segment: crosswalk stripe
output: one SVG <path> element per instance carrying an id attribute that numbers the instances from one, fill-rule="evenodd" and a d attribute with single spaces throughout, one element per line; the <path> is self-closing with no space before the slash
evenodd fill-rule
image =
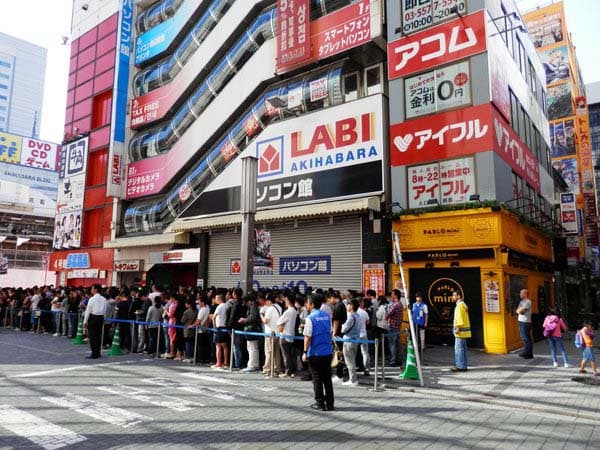
<path id="1" fill-rule="evenodd" d="M 126 428 L 136 425 L 145 421 L 152 421 L 153 419 L 131 411 L 110 405 L 81 396 L 70 393 L 66 396 L 60 397 L 41 397 L 41 399 L 58 406 L 66 408 L 95 419 L 114 425 Z"/>
<path id="2" fill-rule="evenodd" d="M 189 372 L 187 373 L 181 373 L 181 375 L 189 378 L 202 380 L 225 385 L 240 387 L 244 388 L 253 389 L 264 392 L 270 392 L 278 389 L 273 386 L 244 383 L 240 383 L 222 378 L 205 375 L 193 372 Z"/>
<path id="3" fill-rule="evenodd" d="M 85 441 L 87 438 L 68 429 L 50 422 L 20 409 L 7 405 L 0 405 L 0 426 L 17 435 L 27 439 L 31 442 L 42 447 L 47 450 L 52 450 L 57 449 Z"/>
<path id="4" fill-rule="evenodd" d="M 234 400 L 237 397 L 246 397 L 246 395 L 244 394 L 232 392 L 222 389 L 206 386 L 191 385 L 191 384 L 175 380 L 157 377 L 159 378 L 146 379 L 142 380 L 145 383 L 157 386 L 169 387 L 175 389 L 194 394 L 206 396 L 228 401 Z"/>
<path id="5" fill-rule="evenodd" d="M 127 386 L 118 384 L 111 386 L 97 386 L 96 388 L 102 391 L 128 398 L 134 399 L 141 402 L 152 404 L 156 406 L 164 407 L 175 411 L 182 412 L 190 411 L 197 406 L 205 406 L 205 405 L 195 402 L 188 401 L 188 400 L 172 396 L 168 396 L 157 392 L 152 392 L 132 386 Z"/>

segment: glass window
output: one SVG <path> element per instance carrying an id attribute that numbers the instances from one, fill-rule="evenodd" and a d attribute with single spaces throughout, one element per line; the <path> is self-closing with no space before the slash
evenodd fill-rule
<path id="1" fill-rule="evenodd" d="M 9 87 L 8 86 L 4 84 L 0 84 L 0 89 L 3 89 L 8 90 Z"/>
<path id="2" fill-rule="evenodd" d="M 9 63 L 5 61 L 0 60 L 0 67 L 12 68 L 11 67 L 11 63 Z"/>
<path id="3" fill-rule="evenodd" d="M 357 72 L 355 72 L 345 76 L 343 81 L 344 87 L 344 101 L 350 101 L 358 99 L 359 81 Z"/>
<path id="4" fill-rule="evenodd" d="M 365 73 L 366 95 L 372 95 L 383 91 L 382 85 L 383 81 L 383 65 L 379 64 L 365 69 Z"/>
<path id="5" fill-rule="evenodd" d="M 9 80 L 10 78 L 8 74 L 0 73 L 0 79 L 4 79 Z"/>

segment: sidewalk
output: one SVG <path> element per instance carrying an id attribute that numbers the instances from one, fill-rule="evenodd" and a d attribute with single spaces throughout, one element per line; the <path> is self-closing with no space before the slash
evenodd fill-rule
<path id="1" fill-rule="evenodd" d="M 541 412 L 597 420 L 600 412 L 600 377 L 593 377 L 588 365 L 588 374 L 578 374 L 578 367 L 581 360 L 581 351 L 573 346 L 573 333 L 565 333 L 564 342 L 572 368 L 564 368 L 562 359 L 559 355 L 559 368 L 553 368 L 549 347 L 546 340 L 534 344 L 534 359 L 524 360 L 516 354 L 494 355 L 475 350 L 469 350 L 468 356 L 469 364 L 469 372 L 454 373 L 449 370 L 453 365 L 453 348 L 438 346 L 426 349 L 424 359 L 423 371 L 425 387 L 421 388 L 417 381 L 402 381 L 397 376 L 398 371 L 385 370 L 386 378 L 384 382 L 387 388 L 394 388 L 467 401 L 488 403 Z M 599 383 L 594 385 L 584 381 Z"/>

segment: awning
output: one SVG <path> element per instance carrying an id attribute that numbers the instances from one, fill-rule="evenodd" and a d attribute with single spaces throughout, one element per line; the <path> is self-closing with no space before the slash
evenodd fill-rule
<path id="1" fill-rule="evenodd" d="M 255 222 L 259 223 L 268 222 L 272 222 L 284 219 L 291 219 L 357 212 L 371 210 L 380 211 L 380 198 L 376 196 L 362 198 L 331 202 L 304 205 L 258 211 L 255 217 Z M 172 232 L 195 231 L 227 227 L 241 224 L 241 213 L 207 217 L 202 217 L 182 219 L 177 219 L 167 228 L 166 232 Z"/>
<path id="2" fill-rule="evenodd" d="M 104 242 L 104 248 L 118 248 L 135 247 L 170 244 L 189 244 L 189 233 L 166 233 L 164 234 L 156 234 L 139 236 L 118 238 L 112 241 Z"/>

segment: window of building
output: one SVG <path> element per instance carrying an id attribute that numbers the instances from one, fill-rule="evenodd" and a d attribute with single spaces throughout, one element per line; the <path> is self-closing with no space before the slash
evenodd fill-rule
<path id="1" fill-rule="evenodd" d="M 12 67 L 11 63 L 1 60 L 0 61 L 0 67 L 12 68 L 10 67 Z"/>
<path id="2" fill-rule="evenodd" d="M 40 205 L 45 205 L 46 203 L 45 199 L 40 199 Z"/>
<path id="3" fill-rule="evenodd" d="M 7 100 L 7 96 L 3 95 L 0 95 L 0 100 Z"/>
<path id="4" fill-rule="evenodd" d="M 366 95 L 371 95 L 383 92 L 383 64 L 378 64 L 378 65 L 365 68 L 365 78 L 364 76 L 365 81 Z"/>
<path id="5" fill-rule="evenodd" d="M 6 120 L 6 118 L 4 117 L 0 117 L 0 122 L 5 122 Z"/>
<path id="6" fill-rule="evenodd" d="M 9 80 L 10 78 L 8 74 L 0 73 L 0 79 L 2 79 Z"/>
<path id="7" fill-rule="evenodd" d="M 93 102 L 92 110 L 91 127 L 92 129 L 99 128 L 106 125 L 110 123 L 112 108 L 111 109 L 112 103 L 112 91 L 108 91 L 98 95 L 94 97 Z"/>
<path id="8" fill-rule="evenodd" d="M 8 85 L 7 85 L 0 83 L 0 89 L 4 89 L 7 90 L 9 89 Z"/>
<path id="9" fill-rule="evenodd" d="M 102 232 L 103 218 L 102 214 L 103 210 L 102 208 L 84 212 L 83 224 L 86 225 L 82 231 L 82 247 L 99 246 L 102 242 Z"/>
<path id="10" fill-rule="evenodd" d="M 87 187 L 101 185 L 106 183 L 107 170 L 108 150 L 106 149 L 88 153 L 88 164 L 86 185 Z"/>
<path id="11" fill-rule="evenodd" d="M 35 200 L 34 198 L 29 198 L 29 203 L 33 204 Z"/>
<path id="12" fill-rule="evenodd" d="M 0 111 L 7 111 L 7 107 L 5 106 L 0 106 Z"/>
<path id="13" fill-rule="evenodd" d="M 358 99 L 359 85 L 359 76 L 358 72 L 354 72 L 344 76 L 343 82 L 344 98 L 346 102 Z"/>

